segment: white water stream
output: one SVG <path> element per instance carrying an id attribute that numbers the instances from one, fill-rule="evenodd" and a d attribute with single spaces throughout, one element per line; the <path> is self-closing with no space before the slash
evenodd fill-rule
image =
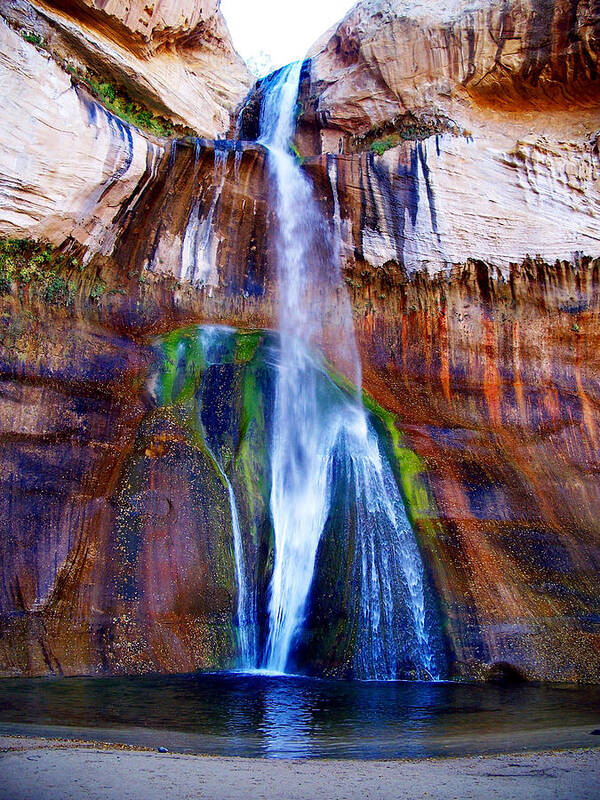
<path id="1" fill-rule="evenodd" d="M 266 84 L 261 116 L 261 142 L 267 149 L 274 194 L 275 236 L 279 290 L 280 355 L 277 367 L 272 446 L 271 513 L 275 539 L 274 562 L 269 601 L 269 630 L 262 667 L 278 672 L 285 672 L 295 639 L 303 625 L 319 544 L 330 511 L 334 458 L 343 458 L 354 489 L 355 507 L 352 512 L 356 527 L 355 590 L 360 592 L 360 609 L 355 642 L 354 669 L 361 678 L 396 678 L 400 655 L 407 653 L 406 641 L 412 641 L 411 656 L 428 675 L 437 675 L 427 628 L 423 567 L 417 544 L 389 463 L 381 453 L 376 435 L 360 400 L 360 364 L 354 336 L 351 307 L 342 281 L 338 237 L 330 228 L 314 198 L 312 186 L 289 147 L 295 130 L 296 103 L 302 63 L 295 63 L 275 74 Z M 335 388 L 316 352 L 320 350 L 357 389 L 355 397 Z"/>
<path id="2" fill-rule="evenodd" d="M 200 198 L 193 204 L 184 236 L 182 247 L 180 279 L 201 285 L 218 284 L 218 276 L 216 270 L 216 248 L 218 243 L 214 236 L 213 221 L 218 202 L 221 196 L 227 173 L 227 163 L 229 151 L 215 149 L 214 156 L 214 191 L 212 200 L 206 213 Z"/>

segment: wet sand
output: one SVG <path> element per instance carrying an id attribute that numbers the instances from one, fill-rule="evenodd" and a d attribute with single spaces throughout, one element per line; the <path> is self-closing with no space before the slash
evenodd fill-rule
<path id="1" fill-rule="evenodd" d="M 49 739 L 0 736 L 0 800 L 216 800 L 315 800 L 325 798 L 340 800 L 417 800 L 485 800 L 597 800 L 600 795 L 600 749 L 578 749 L 521 754 L 389 761 L 309 760 L 294 761 L 163 754 L 129 747 Z"/>

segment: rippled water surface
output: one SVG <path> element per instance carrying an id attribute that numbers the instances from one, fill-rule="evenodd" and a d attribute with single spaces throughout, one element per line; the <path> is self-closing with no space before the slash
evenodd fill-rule
<path id="1" fill-rule="evenodd" d="M 173 751 L 229 755 L 303 758 L 307 757 L 364 759 L 416 757 L 600 744 L 600 736 L 589 735 L 592 729 L 600 727 L 600 687 L 577 688 L 524 685 L 512 687 L 485 685 L 395 682 L 391 683 L 349 682 L 257 675 L 222 674 L 117 678 L 92 678 L 0 680 L 0 730 L 118 742 L 154 747 L 163 746 Z"/>

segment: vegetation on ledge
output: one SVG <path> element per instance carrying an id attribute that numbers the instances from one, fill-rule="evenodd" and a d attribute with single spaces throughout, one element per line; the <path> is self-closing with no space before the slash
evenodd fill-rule
<path id="1" fill-rule="evenodd" d="M 84 85 L 99 102 L 113 114 L 126 122 L 154 135 L 166 138 L 181 137 L 189 135 L 197 137 L 198 133 L 187 127 L 173 123 L 170 119 L 154 113 L 142 103 L 132 99 L 124 88 L 116 85 L 103 76 L 96 73 L 91 70 L 79 67 L 67 61 L 51 49 L 42 36 L 33 31 L 21 30 L 21 35 L 24 40 L 47 53 L 63 69 L 70 74 L 74 83 Z"/>
<path id="2" fill-rule="evenodd" d="M 30 43 L 43 48 L 44 44 L 43 38 L 38 34 L 33 32 L 23 31 L 21 34 L 24 40 Z"/>
<path id="3" fill-rule="evenodd" d="M 77 283 L 68 279 L 65 273 L 80 266 L 78 260 L 59 251 L 50 244 L 27 239 L 0 239 L 0 295 L 9 294 L 16 285 L 20 298 L 27 291 L 34 287 L 38 297 L 48 304 L 69 307 L 73 305 L 77 289 Z"/>
<path id="4" fill-rule="evenodd" d="M 451 120 L 444 116 L 425 115 L 417 116 L 409 111 L 373 128 L 365 133 L 351 137 L 349 143 L 349 152 L 358 153 L 368 151 L 381 155 L 404 141 L 422 141 L 432 136 L 448 132 L 458 135 L 468 135 Z"/>
<path id="5" fill-rule="evenodd" d="M 21 301 L 36 298 L 49 305 L 72 309 L 77 297 L 82 298 L 82 286 L 88 287 L 83 294 L 83 299 L 95 305 L 99 305 L 106 291 L 106 286 L 103 280 L 97 277 L 90 283 L 83 280 L 84 266 L 77 257 L 67 253 L 47 242 L 26 239 L 0 238 L 0 296 L 16 293 Z M 110 293 L 125 291 L 120 289 L 112 289 Z"/>
<path id="6" fill-rule="evenodd" d="M 146 107 L 130 98 L 124 90 L 99 76 L 87 71 L 81 71 L 69 63 L 65 67 L 75 82 L 85 85 L 96 99 L 112 113 L 124 121 L 152 134 L 161 137 L 170 138 L 174 136 L 197 135 L 190 129 L 181 126 L 177 126 L 170 120 L 152 112 Z"/>

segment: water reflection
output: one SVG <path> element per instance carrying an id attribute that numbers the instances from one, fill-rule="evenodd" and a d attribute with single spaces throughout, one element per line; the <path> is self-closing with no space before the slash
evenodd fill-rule
<path id="1" fill-rule="evenodd" d="M 174 750 L 229 755 L 280 757 L 394 758 L 469 753 L 497 752 L 525 747 L 598 745 L 595 737 L 578 741 L 600 723 L 600 687 L 575 688 L 531 686 L 506 687 L 485 685 L 419 683 L 379 683 L 314 680 L 301 677 L 227 674 L 120 678 L 90 678 L 18 680 L 0 680 L 0 730 L 33 732 L 165 747 Z"/>
<path id="2" fill-rule="evenodd" d="M 299 753 L 309 758 L 312 752 L 313 724 L 313 715 L 310 702 L 305 692 L 290 692 L 285 681 L 274 682 L 269 680 L 265 685 L 263 718 L 259 729 L 264 741 L 265 755 L 273 757 L 293 757 Z"/>

